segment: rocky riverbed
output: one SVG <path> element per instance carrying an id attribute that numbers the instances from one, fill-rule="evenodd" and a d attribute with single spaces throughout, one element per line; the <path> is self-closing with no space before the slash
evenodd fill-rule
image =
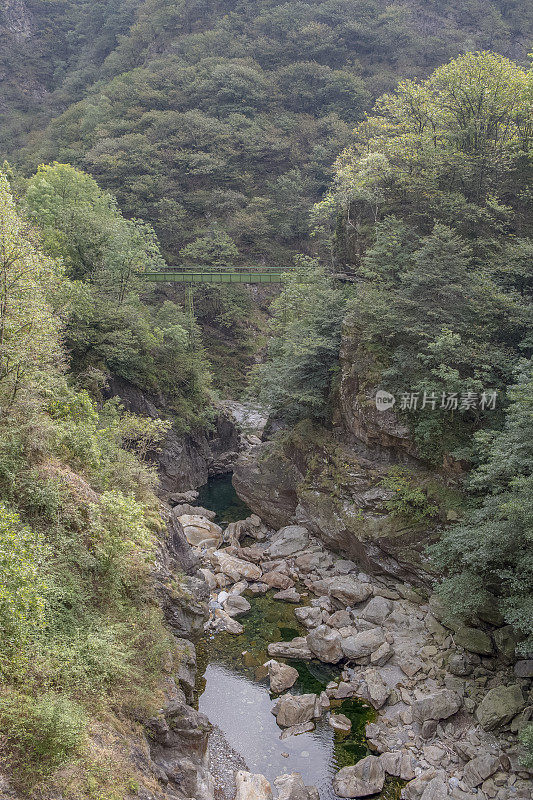
<path id="1" fill-rule="evenodd" d="M 365 797 L 393 791 L 406 800 L 470 800 L 530 798 L 532 785 L 529 774 L 521 764 L 516 732 L 531 715 L 531 685 L 533 662 L 515 659 L 512 631 L 488 611 L 476 627 L 466 627 L 448 618 L 434 598 L 407 584 L 363 573 L 357 564 L 331 554 L 304 526 L 294 525 L 271 531 L 255 514 L 222 528 L 213 521 L 213 511 L 182 504 L 172 510 L 173 525 L 179 526 L 201 563 L 197 576 L 208 586 L 210 617 L 206 624 L 207 636 L 232 638 L 245 661 L 247 650 L 246 619 L 254 613 L 254 598 L 265 598 L 284 607 L 294 621 L 294 636 L 268 642 L 264 662 L 249 665 L 270 682 L 270 710 L 281 742 L 294 743 L 324 725 L 340 737 L 349 732 L 351 720 L 338 706 L 351 699 L 373 709 L 374 720 L 367 722 L 365 732 L 369 750 L 354 754 L 351 763 L 339 764 L 327 792 L 311 785 L 300 762 L 293 770 L 289 744 L 286 773 L 271 780 L 258 772 L 234 769 L 234 788 L 228 789 L 228 769 L 225 763 L 224 792 L 235 791 L 236 800 L 266 800 L 277 793 L 279 800 L 312 800 L 330 797 Z M 321 665 L 332 672 L 325 686 L 302 691 L 298 664 Z M 249 706 L 253 728 L 254 705 Z"/>

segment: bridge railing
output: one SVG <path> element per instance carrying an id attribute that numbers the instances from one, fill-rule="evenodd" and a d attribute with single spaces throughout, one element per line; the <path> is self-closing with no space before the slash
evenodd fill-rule
<path id="1" fill-rule="evenodd" d="M 180 271 L 170 269 L 169 271 L 145 272 L 138 274 L 144 279 L 151 282 L 169 282 L 190 284 L 201 283 L 258 283 L 265 284 L 282 282 L 282 276 L 288 270 L 270 270 L 261 272 L 252 270 L 246 271 L 194 271 L 184 270 Z"/>

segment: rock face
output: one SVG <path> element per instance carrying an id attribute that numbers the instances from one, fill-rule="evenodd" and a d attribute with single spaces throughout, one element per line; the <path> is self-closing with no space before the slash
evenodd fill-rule
<path id="1" fill-rule="evenodd" d="M 520 685 L 516 684 L 509 686 L 498 686 L 490 690 L 485 696 L 476 710 L 476 716 L 481 726 L 487 731 L 495 729 L 506 724 L 523 708 L 524 700 Z"/>
<path id="2" fill-rule="evenodd" d="M 146 726 L 150 734 L 150 753 L 152 761 L 160 770 L 169 784 L 183 792 L 185 796 L 193 796 L 199 800 L 211 800 L 213 788 L 212 783 L 207 767 L 207 751 L 208 737 L 211 727 L 207 718 L 182 702 L 177 700 L 167 703 L 157 716 L 148 721 Z"/>
<path id="3" fill-rule="evenodd" d="M 374 756 L 367 756 L 354 766 L 342 768 L 335 777 L 333 783 L 335 793 L 342 798 L 355 798 L 371 796 L 381 791 L 384 785 L 385 779 L 385 771 L 379 758 Z"/>
<path id="4" fill-rule="evenodd" d="M 254 774 L 243 771 L 238 771 L 235 776 L 236 784 L 236 790 L 235 800 L 272 800 L 272 791 L 271 786 L 267 779 L 262 774 Z"/>
<path id="5" fill-rule="evenodd" d="M 205 484 L 209 476 L 230 471 L 238 456 L 241 445 L 239 433 L 229 414 L 221 410 L 214 423 L 214 429 L 211 433 L 202 432 L 179 434 L 173 429 L 169 430 L 160 449 L 147 454 L 158 466 L 161 488 L 165 492 L 183 492 Z M 161 395 L 156 397 L 144 392 L 125 380 L 114 377 L 109 380 L 105 393 L 106 397 L 118 396 L 126 409 L 136 414 L 153 419 L 165 417 L 166 401 Z"/>
<path id="6" fill-rule="evenodd" d="M 416 722 L 422 723 L 428 720 L 438 720 L 445 719 L 457 712 L 461 705 L 461 698 L 452 690 L 445 689 L 414 701 L 412 706 L 413 718 Z"/>
<path id="7" fill-rule="evenodd" d="M 300 424 L 283 439 L 266 441 L 239 456 L 234 468 L 233 483 L 239 495 L 267 524 L 276 529 L 286 525 L 300 524 L 332 550 L 345 554 L 367 572 L 383 572 L 404 580 L 430 582 L 423 568 L 423 559 L 416 554 L 428 541 L 428 532 L 421 525 L 410 526 L 389 514 L 388 502 L 394 494 L 380 483 L 392 462 L 397 460 L 401 437 L 385 437 L 383 446 L 370 447 L 374 437 L 369 435 L 354 442 L 353 432 L 347 430 L 343 419 L 339 418 L 337 427 L 333 432 Z M 331 493 L 331 474 L 315 464 L 342 464 L 342 474 L 335 476 L 337 492 Z M 402 445 L 401 459 L 407 456 Z"/>

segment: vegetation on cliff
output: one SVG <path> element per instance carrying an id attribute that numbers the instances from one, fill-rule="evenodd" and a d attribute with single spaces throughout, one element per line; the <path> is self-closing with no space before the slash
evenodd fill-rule
<path id="1" fill-rule="evenodd" d="M 129 779 L 127 762 L 105 770 L 102 756 L 86 736 L 98 729 L 102 738 L 117 714 L 125 731 L 134 729 L 139 715 L 146 714 L 157 700 L 163 659 L 173 650 L 152 592 L 150 575 L 155 555 L 155 533 L 161 525 L 154 490 L 155 474 L 135 456 L 135 444 L 142 450 L 157 443 L 166 426 L 122 414 L 114 400 L 97 407 L 86 391 L 76 387 L 66 374 L 67 358 L 62 339 L 68 307 L 76 303 L 79 287 L 68 279 L 62 263 L 42 252 L 38 234 L 17 209 L 5 176 L 0 179 L 0 406 L 0 628 L 0 715 L 9 769 L 26 793 L 37 780 L 49 781 L 65 797 L 85 797 L 89 788 L 105 790 L 105 797 L 120 797 Z M 78 764 L 65 774 L 53 772 L 74 756 Z"/>

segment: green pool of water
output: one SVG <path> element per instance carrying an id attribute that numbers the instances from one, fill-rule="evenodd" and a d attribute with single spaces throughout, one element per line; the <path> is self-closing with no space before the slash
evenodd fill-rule
<path id="1" fill-rule="evenodd" d="M 219 475 L 209 479 L 208 483 L 200 488 L 197 504 L 216 512 L 216 516 L 215 521 L 219 524 L 233 522 L 244 519 L 252 513 L 250 508 L 239 498 L 232 484 L 232 473 Z"/>

